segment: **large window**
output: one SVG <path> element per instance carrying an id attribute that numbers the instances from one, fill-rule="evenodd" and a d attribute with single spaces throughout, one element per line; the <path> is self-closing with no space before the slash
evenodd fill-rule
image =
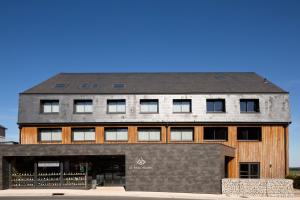
<path id="1" fill-rule="evenodd" d="M 259 99 L 240 99 L 240 112 L 247 112 L 251 113 L 260 112 L 259 105 Z"/>
<path id="2" fill-rule="evenodd" d="M 107 109 L 108 113 L 125 113 L 126 111 L 126 103 L 125 99 L 121 99 L 117 100 L 107 100 L 107 107 L 108 105 Z"/>
<path id="3" fill-rule="evenodd" d="M 74 100 L 74 109 L 75 113 L 92 113 L 93 111 L 93 101 L 91 100 Z"/>
<path id="4" fill-rule="evenodd" d="M 171 132 L 170 139 L 172 141 L 193 141 L 193 137 L 194 133 L 193 135 L 194 131 L 193 128 L 171 128 Z"/>
<path id="5" fill-rule="evenodd" d="M 41 113 L 59 113 L 59 100 L 41 100 Z"/>
<path id="6" fill-rule="evenodd" d="M 161 139 L 161 129 L 159 128 L 138 128 L 138 141 L 160 141 Z"/>
<path id="7" fill-rule="evenodd" d="M 192 111 L 191 108 L 191 100 L 189 99 L 174 99 L 173 102 L 173 112 L 176 113 L 190 113 Z"/>
<path id="8" fill-rule="evenodd" d="M 261 141 L 261 127 L 238 127 L 237 130 L 237 139 L 240 140 L 258 141 Z"/>
<path id="9" fill-rule="evenodd" d="M 62 139 L 62 133 L 61 129 L 56 129 L 56 128 L 54 129 L 39 129 L 39 140 L 42 142 L 60 142 Z"/>
<path id="10" fill-rule="evenodd" d="M 158 100 L 156 99 L 141 99 L 140 102 L 140 112 L 143 113 L 158 113 Z"/>
<path id="11" fill-rule="evenodd" d="M 260 178 L 260 163 L 240 163 L 240 178 Z"/>
<path id="12" fill-rule="evenodd" d="M 204 127 L 204 140 L 228 140 L 228 128 L 226 127 Z"/>
<path id="13" fill-rule="evenodd" d="M 72 129 L 72 137 L 73 141 L 94 141 L 95 139 L 95 128 L 74 128 L 76 129 Z"/>
<path id="14" fill-rule="evenodd" d="M 225 99 L 207 99 L 207 112 L 225 112 Z"/>
<path id="15" fill-rule="evenodd" d="M 106 128 L 105 131 L 105 141 L 127 141 L 128 139 L 128 129 L 126 128 Z"/>

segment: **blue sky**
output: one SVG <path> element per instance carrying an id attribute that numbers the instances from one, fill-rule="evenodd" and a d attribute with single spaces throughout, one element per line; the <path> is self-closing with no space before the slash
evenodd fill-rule
<path id="1" fill-rule="evenodd" d="M 223 1 L 217 0 L 177 1 L 173 0 L 141 1 L 113 0 L 107 1 L 79 0 L 0 0 L 0 65 L 1 71 L 0 88 L 2 92 L 0 100 L 0 123 L 7 127 L 8 140 L 18 140 L 17 114 L 18 104 L 18 93 L 60 72 L 97 72 L 168 71 L 255 71 L 290 92 L 292 116 L 293 123 L 290 127 L 290 166 L 300 166 L 299 146 L 300 142 L 300 104 L 300 36 L 300 1 L 296 0 L 269 1 L 263 0 L 229 0 Z"/>

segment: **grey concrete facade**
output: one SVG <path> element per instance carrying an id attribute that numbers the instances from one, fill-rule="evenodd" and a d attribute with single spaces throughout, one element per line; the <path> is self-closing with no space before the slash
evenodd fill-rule
<path id="1" fill-rule="evenodd" d="M 82 95 L 62 94 L 58 95 L 50 94 L 21 94 L 19 102 L 19 117 L 18 124 L 43 123 L 99 123 L 103 122 L 108 123 L 112 123 L 116 122 L 121 123 L 135 122 L 133 123 L 146 122 L 152 123 L 165 122 L 175 123 L 178 122 L 217 122 L 268 123 L 291 123 L 289 99 L 288 94 L 284 93 L 272 94 L 210 94 L 188 95 L 111 95 L 88 95 L 84 94 Z M 107 99 L 126 99 L 126 114 L 107 114 Z M 57 99 L 60 101 L 60 112 L 57 114 L 44 114 L 40 113 L 40 100 Z M 159 113 L 155 114 L 144 114 L 140 113 L 140 99 L 159 99 Z M 93 113 L 89 114 L 74 114 L 74 100 L 79 99 L 93 99 Z M 216 99 L 218 98 L 225 99 L 226 109 L 226 113 L 206 113 L 206 99 Z M 240 99 L 259 99 L 260 113 L 240 113 Z M 192 99 L 192 113 L 173 113 L 173 99 Z"/>
<path id="2" fill-rule="evenodd" d="M 80 145 L 56 145 L 0 145 L 0 185 L 1 189 L 7 188 L 8 168 L 7 162 L 9 157 L 24 156 L 74 156 L 79 155 L 83 156 L 94 155 L 125 155 L 125 159 L 126 167 L 125 171 L 126 175 L 126 190 L 131 191 L 157 191 L 180 192 L 209 193 L 221 193 L 221 181 L 224 175 L 225 156 L 234 157 L 234 149 L 230 147 L 220 144 L 149 144 L 145 145 L 141 144 L 134 144 L 130 145 L 124 144 L 118 144 L 98 145 L 94 144 Z M 142 165 L 137 162 L 141 158 L 145 161 Z"/>

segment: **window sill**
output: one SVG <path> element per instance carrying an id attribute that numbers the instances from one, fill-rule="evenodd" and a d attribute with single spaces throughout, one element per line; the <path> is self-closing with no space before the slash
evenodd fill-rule
<path id="1" fill-rule="evenodd" d="M 107 114 L 126 114 L 126 112 L 107 112 Z"/>
<path id="2" fill-rule="evenodd" d="M 192 114 L 192 112 L 173 112 L 173 114 Z"/>
<path id="3" fill-rule="evenodd" d="M 72 140 L 72 142 L 76 143 L 77 142 L 96 142 L 96 140 L 74 140 L 76 141 Z"/>
<path id="4" fill-rule="evenodd" d="M 93 112 L 75 112 L 72 114 L 93 114 Z"/>
<path id="5" fill-rule="evenodd" d="M 39 143 L 62 143 L 62 141 L 55 141 L 51 140 L 53 141 L 39 141 Z"/>
<path id="6" fill-rule="evenodd" d="M 140 114 L 160 114 L 157 112 L 140 112 Z"/>
<path id="7" fill-rule="evenodd" d="M 40 114 L 45 115 L 56 115 L 60 113 L 58 112 L 50 112 L 48 113 L 40 112 Z"/>
<path id="8" fill-rule="evenodd" d="M 239 112 L 242 114 L 260 114 L 262 112 Z"/>
<path id="9" fill-rule="evenodd" d="M 226 114 L 226 112 L 220 111 L 221 112 L 217 111 L 208 111 L 205 113 L 210 114 Z"/>

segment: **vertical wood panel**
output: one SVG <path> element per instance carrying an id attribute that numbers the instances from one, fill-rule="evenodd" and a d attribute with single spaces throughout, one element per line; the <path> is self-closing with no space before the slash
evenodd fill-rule
<path id="1" fill-rule="evenodd" d="M 237 141 L 237 126 L 228 126 L 228 141 L 203 141 L 203 134 L 204 126 L 198 125 L 194 127 L 194 143 L 219 143 L 236 148 L 234 158 L 229 161 L 229 177 L 234 178 L 239 177 L 239 162 L 260 162 L 261 170 L 261 178 L 283 178 L 288 172 L 288 127 L 280 125 L 266 125 L 262 126 L 262 141 Z M 95 143 L 99 144 L 108 143 L 138 143 L 137 138 L 137 127 L 161 127 L 161 139 L 160 143 L 170 143 L 170 126 L 150 126 L 148 125 L 134 126 L 133 125 L 120 127 L 128 127 L 128 142 L 104 142 L 104 127 L 117 127 L 115 126 L 98 126 L 95 126 L 96 136 L 95 142 L 82 142 L 85 143 Z M 22 127 L 20 131 L 21 140 L 21 144 L 38 144 L 38 128 L 48 128 L 46 127 Z M 71 126 L 62 127 L 62 143 L 65 144 L 78 143 L 76 142 L 72 142 L 71 137 Z M 145 143 L 154 143 L 152 142 L 142 142 Z M 191 127 L 190 125 L 185 127 Z"/>

